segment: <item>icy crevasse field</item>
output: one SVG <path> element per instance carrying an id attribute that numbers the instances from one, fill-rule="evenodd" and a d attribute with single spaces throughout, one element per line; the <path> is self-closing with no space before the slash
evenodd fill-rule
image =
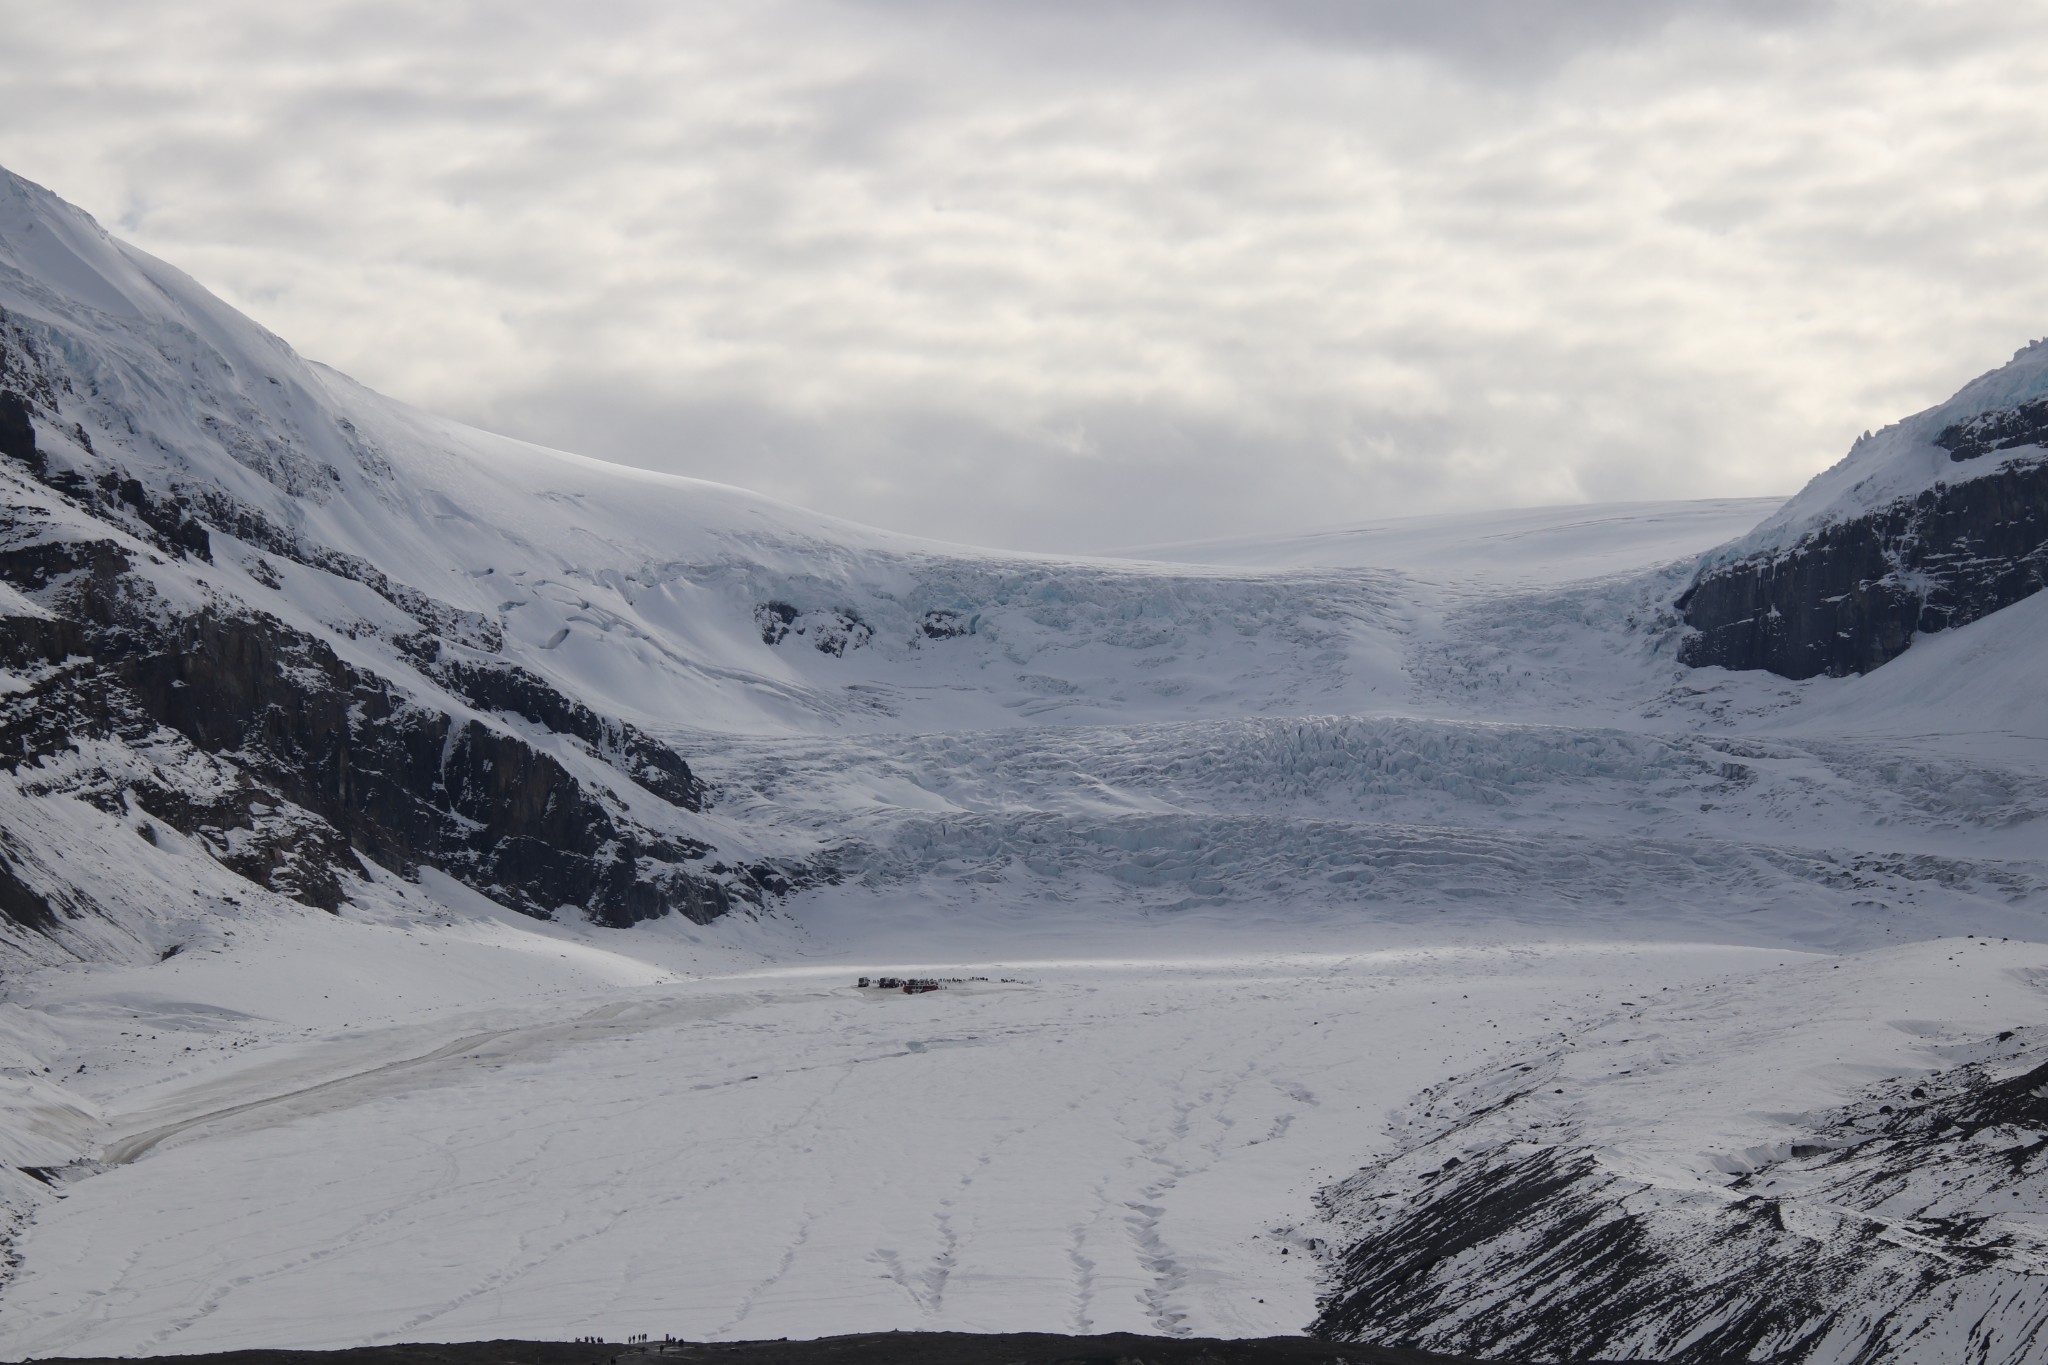
<path id="1" fill-rule="evenodd" d="M 472 431 L 402 408 L 298 357 L 183 278 L 6 182 L 0 305 L 77 371 L 61 427 L 38 433 L 59 459 L 120 449 L 176 481 L 201 480 L 450 609 L 449 618 L 565 693 L 672 744 L 714 789 L 705 810 L 664 813 L 590 755 L 503 714 L 468 717 L 525 734 L 625 807 L 738 856 L 816 859 L 835 880 L 704 927 L 674 917 L 623 930 L 515 915 L 447 877 L 370 874 L 332 916 L 252 885 L 197 842 L 70 795 L 72 769 L 148 768 L 216 780 L 189 748 L 74 752 L 0 779 L 4 829 L 124 918 L 94 929 L 95 963 L 44 960 L 10 975 L 0 1007 L 0 1162 L 31 1175 L 8 1187 L 16 1263 L 0 1290 L 0 1341 L 20 1357 L 642 1332 L 719 1340 L 901 1327 L 1249 1334 L 1302 1331 L 1315 1318 L 1338 1223 L 1317 1196 L 1370 1164 L 1464 1149 L 1440 1107 L 1585 1044 L 1610 1060 L 1512 1112 L 1516 1142 L 1570 1129 L 1629 1180 L 1706 1199 L 1872 1083 L 1953 1065 L 1959 1048 L 2039 1019 L 2048 763 L 2048 594 L 1920 643 L 1868 678 L 1799 682 L 1675 666 L 1672 603 L 1700 558 L 1771 516 L 1767 501 L 1543 509 L 1080 558 L 998 554 L 887 535 L 716 486 L 615 468 Z M 407 661 L 405 595 L 217 533 L 211 562 L 145 560 L 163 599 L 262 610 L 452 712 L 465 707 Z M 854 990 L 861 972 L 983 979 L 917 997 Z M 22 479 L 8 495 L 54 524 L 76 511 Z"/>

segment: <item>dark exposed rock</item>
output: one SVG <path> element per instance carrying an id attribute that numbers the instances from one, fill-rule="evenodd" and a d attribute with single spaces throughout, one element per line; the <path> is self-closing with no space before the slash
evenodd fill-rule
<path id="1" fill-rule="evenodd" d="M 1661 1337 L 1676 1350 L 1658 1350 L 1651 1358 L 1683 1365 L 1712 1365 L 1741 1360 L 1792 1362 L 1830 1325 L 1831 1310 L 1821 1286 L 1795 1275 L 1705 1281 L 1656 1245 L 1656 1218 L 1631 1213 L 1628 1200 L 1643 1197 L 1644 1187 L 1606 1173 L 1593 1155 L 1550 1149 L 1479 1162 L 1469 1178 L 1452 1182 L 1388 1234 L 1349 1249 L 1337 1272 L 1343 1291 L 1325 1307 L 1313 1330 L 1332 1339 L 1407 1344 L 1426 1337 L 1439 1321 L 1456 1316 L 1458 1339 L 1514 1359 L 1579 1360 L 1603 1357 L 1634 1325 L 1662 1320 Z M 1765 1264 L 1769 1239 L 1786 1240 L 1767 1200 L 1728 1205 L 1710 1236 L 1729 1267 Z M 1507 1287 L 1497 1275 L 1478 1285 L 1467 1279 L 1475 1262 L 1492 1267 L 1504 1243 L 1517 1240 L 1526 1247 L 1527 1268 Z"/>
<path id="2" fill-rule="evenodd" d="M 278 793 L 223 763 L 220 782 L 203 789 L 127 774 L 121 788 L 80 788 L 78 796 L 117 814 L 132 806 L 169 828 L 201 841 L 221 864 L 247 879 L 309 905 L 336 912 L 345 900 L 344 876 L 363 871 L 345 837 L 331 823 L 283 799 Z M 136 832 L 148 843 L 158 842 L 153 828 L 145 821 Z"/>
<path id="3" fill-rule="evenodd" d="M 39 471 L 44 464 L 37 445 L 28 407 L 22 397 L 11 390 L 0 390 L 0 456 L 18 460 Z"/>
<path id="4" fill-rule="evenodd" d="M 108 472 L 89 482 L 74 471 L 51 471 L 36 442 L 28 404 L 15 392 L 0 389 L 0 455 L 21 461 L 43 482 L 75 501 L 103 512 L 109 508 L 124 510 L 139 525 L 143 535 L 174 555 L 190 555 L 210 562 L 210 536 L 186 498 L 176 495 L 161 497 L 152 494 L 139 480 Z M 81 429 L 76 433 L 82 444 L 90 444 Z"/>
<path id="5" fill-rule="evenodd" d="M 32 594 L 68 577 L 84 576 L 99 588 L 93 601 L 80 603 L 86 610 L 103 615 L 105 595 L 132 564 L 128 551 L 110 539 L 69 539 L 42 535 L 43 528 L 17 516 L 0 525 L 0 577 Z"/>
<path id="6" fill-rule="evenodd" d="M 1401 1342 L 1422 1334 L 1466 1294 L 1458 1265 L 1541 1219 L 1546 1229 L 1541 1253 L 1554 1268 L 1553 1301 L 1543 1302 L 1542 1353 L 1585 1353 L 1586 1341 L 1568 1341 L 1569 1329 L 1546 1327 L 1552 1318 L 1566 1324 L 1590 1302 L 1608 1305 L 1603 1311 L 1626 1315 L 1628 1290 L 1615 1290 L 1641 1275 L 1645 1261 L 1642 1232 L 1626 1219 L 1609 1215 L 1601 1198 L 1614 1182 L 1602 1174 L 1593 1156 L 1548 1150 L 1475 1164 L 1462 1178 L 1441 1180 L 1430 1197 L 1384 1232 L 1347 1250 L 1335 1273 L 1341 1289 L 1316 1320 L 1315 1333 L 1332 1339 Z M 1528 1348 L 1530 1306 L 1510 1296 L 1484 1305 L 1459 1330 L 1470 1339 L 1516 1338 L 1518 1347 Z"/>
<path id="7" fill-rule="evenodd" d="M 770 601 L 755 607 L 755 619 L 764 644 L 777 645 L 786 637 L 792 624 L 797 620 L 799 613 L 796 607 L 786 602 Z"/>
<path id="8" fill-rule="evenodd" d="M 1738 561 L 1704 572 L 1676 604 L 1694 633 L 1681 642 L 1678 658 L 1687 665 L 1767 670 L 1787 677 L 1844 676 L 1876 669 L 1908 648 L 1915 635 L 1967 624 L 2037 592 L 2048 582 L 2048 460 L 2019 459 L 1982 477 L 1937 487 L 1861 518 L 1824 527 L 1783 553 Z"/>
<path id="9" fill-rule="evenodd" d="M 408 874 L 431 865 L 513 907 L 544 917 L 567 905 L 616 926 L 677 912 L 701 923 L 819 875 L 813 870 L 708 863 L 709 845 L 645 828 L 527 739 L 443 711 L 338 658 L 326 643 L 264 615 L 211 612 L 165 617 L 130 574 L 131 556 L 112 541 L 42 540 L 18 523 L 20 544 L 0 548 L 0 577 L 54 605 L 53 616 L 15 619 L 3 633 L 9 664 L 31 672 L 29 689 L 0 699 L 0 763 L 14 769 L 98 737 L 138 743 L 162 728 L 233 769 L 198 798 L 175 785 L 128 778 L 97 796 L 109 809 L 129 801 L 165 825 L 203 840 L 225 866 L 308 903 L 335 909 L 358 854 Z M 700 809 L 704 789 L 681 759 L 630 727 L 604 720 L 520 669 L 451 663 L 436 671 L 480 706 L 511 712 L 579 742 L 680 811 Z"/>
<path id="10" fill-rule="evenodd" d="M 102 486 L 112 493 L 116 500 L 130 509 L 165 548 L 211 562 L 210 534 L 192 514 L 190 503 L 181 495 L 161 499 L 152 496 L 135 478 L 117 478 L 110 474 L 102 477 Z"/>
<path id="11" fill-rule="evenodd" d="M 935 640 L 958 638 L 974 634 L 978 627 L 978 618 L 970 613 L 953 609 L 936 609 L 925 612 L 920 622 L 920 631 L 924 638 Z"/>
<path id="12" fill-rule="evenodd" d="M 85 632 L 77 622 L 62 618 L 0 616 L 0 667 L 21 668 L 52 660 L 61 660 L 83 652 L 85 645 Z M 4 727 L 0 727 L 0 757 L 9 751 Z M 0 569 L 0 578 L 6 577 L 4 569 Z"/>
<path id="13" fill-rule="evenodd" d="M 27 884 L 4 852 L 0 850 L 0 918 L 22 927 L 39 932 L 46 932 L 55 927 L 57 918 L 47 897 Z"/>
<path id="14" fill-rule="evenodd" d="M 181 621 L 161 646 L 121 657 L 112 672 L 147 716 L 185 736 L 204 753 L 235 753 L 253 774 L 286 799 L 332 822 L 363 855 L 406 872 L 433 865 L 514 906 L 545 916 L 561 906 L 581 906 L 602 923 L 626 924 L 676 911 L 704 923 L 730 909 L 733 893 L 725 884 L 684 868 L 710 852 L 707 845 L 634 827 L 583 786 L 554 758 L 512 735 L 463 721 L 412 702 L 383 681 L 342 663 L 324 643 L 264 618 L 205 615 Z"/>
<path id="15" fill-rule="evenodd" d="M 478 709 L 517 715 L 558 733 L 570 735 L 641 786 L 677 807 L 694 812 L 703 809 L 706 788 L 679 755 L 627 723 L 603 717 L 556 689 L 530 671 L 500 660 L 486 663 L 446 659 L 430 670 L 433 676 Z"/>
<path id="16" fill-rule="evenodd" d="M 2048 444 L 2048 398 L 1980 415 L 1966 422 L 1949 425 L 1935 437 L 1936 444 L 1949 451 L 1952 462 L 1961 462 L 1978 458 L 1993 451 Z"/>
<path id="17" fill-rule="evenodd" d="M 764 643 L 776 646 L 792 636 L 806 640 L 820 652 L 842 658 L 848 650 L 865 646 L 873 638 L 873 629 L 852 608 L 803 610 L 785 601 L 771 600 L 756 607 L 754 617 Z"/>

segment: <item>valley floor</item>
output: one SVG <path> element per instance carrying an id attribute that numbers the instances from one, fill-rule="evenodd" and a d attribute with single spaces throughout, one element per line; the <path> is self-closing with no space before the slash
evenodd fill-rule
<path id="1" fill-rule="evenodd" d="M 103 1171 L 65 1183 L 21 1242 L 22 1267 L 0 1304 L 0 1335 L 19 1356 L 193 1352 L 243 1347 L 638 1333 L 721 1341 L 906 1328 L 1253 1336 L 1301 1331 L 1317 1307 L 1315 1191 L 1385 1147 L 1384 1115 L 1415 1092 L 1502 1047 L 1556 1037 L 1669 987 L 1797 965 L 1806 954 L 1693 944 L 1483 942 L 1249 950 L 1245 935 L 1193 936 L 1162 923 L 1130 934 L 1153 955 L 1089 961 L 823 962 L 688 974 L 641 966 L 625 951 L 571 945 L 533 992 L 422 1013 L 392 998 L 408 958 L 437 953 L 436 980 L 459 979 L 504 945 L 382 924 L 319 922 L 243 933 L 256 941 L 191 965 L 215 1009 L 194 1015 L 156 968 L 83 972 L 52 992 L 73 1039 L 42 1038 L 55 1076 L 74 1054 L 96 1059 L 63 1086 L 94 1119 Z M 855 974 L 880 968 L 998 979 L 919 996 L 854 988 Z M 652 931 L 619 935 L 657 960 L 703 953 Z M 103 1063 L 126 1034 L 134 1061 Z"/>

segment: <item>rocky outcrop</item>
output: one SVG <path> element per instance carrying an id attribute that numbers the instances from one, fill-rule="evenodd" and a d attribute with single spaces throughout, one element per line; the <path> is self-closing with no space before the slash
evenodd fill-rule
<path id="1" fill-rule="evenodd" d="M 863 648 L 873 637 L 873 628 L 852 608 L 803 610 L 785 601 L 771 600 L 756 607 L 754 615 L 764 643 L 777 646 L 792 637 L 804 640 L 821 653 L 842 657 L 850 650 Z"/>
<path id="2" fill-rule="evenodd" d="M 482 663 L 460 658 L 437 659 L 429 674 L 479 710 L 515 715 L 559 734 L 568 735 L 642 787 L 676 807 L 693 812 L 703 810 L 707 797 L 706 788 L 677 753 L 658 743 L 628 723 L 601 716 L 521 667 L 499 660 Z"/>
<path id="3" fill-rule="evenodd" d="M 925 611 L 919 622 L 919 630 L 922 638 L 932 640 L 944 640 L 960 638 L 976 634 L 979 622 L 978 617 L 962 610 L 943 608 Z"/>
<path id="4" fill-rule="evenodd" d="M 0 390 L 0 456 L 20 461 L 33 467 L 39 467 L 41 463 L 27 404 L 21 396 L 9 390 Z"/>
<path id="5" fill-rule="evenodd" d="M 112 592 L 89 579 L 70 599 L 88 618 L 79 630 L 46 632 L 52 649 L 37 685 L 6 698 L 0 717 L 10 768 L 93 737 L 139 744 L 161 729 L 171 731 L 199 753 L 229 759 L 236 779 L 196 795 L 169 782 L 131 779 L 102 799 L 126 800 L 181 833 L 206 835 L 232 869 L 310 904 L 335 908 L 357 854 L 404 873 L 433 866 L 505 903 L 541 916 L 575 906 L 602 923 L 626 924 L 676 912 L 703 923 L 783 882 L 783 873 L 711 863 L 709 845 L 641 827 L 569 772 L 561 761 L 516 735 L 423 704 L 382 679 L 342 662 L 325 643 L 263 616 L 203 613 L 157 625 L 117 578 Z M 674 755 L 646 763 L 667 791 L 696 803 L 702 790 Z M 105 568 L 120 561 L 101 546 L 72 556 Z"/>
<path id="6" fill-rule="evenodd" d="M 2048 398 L 1991 412 L 1945 427 L 1935 438 L 1935 443 L 1950 452 L 1950 461 L 1958 463 L 1975 459 L 1996 451 L 2048 444 Z"/>
<path id="7" fill-rule="evenodd" d="M 1676 604 L 1692 632 L 1680 644 L 1679 659 L 1687 665 L 1766 670 L 1794 679 L 1868 673 L 1906 650 L 1916 635 L 1967 624 L 2037 592 L 2048 582 L 2048 458 L 2016 458 L 1978 478 L 1939 485 L 1874 512 L 1823 527 L 1784 551 L 1745 558 L 1704 570 Z M 2022 415 L 1952 433 L 1956 452 L 1986 453 L 1973 443 L 2009 438 L 2025 424 Z"/>

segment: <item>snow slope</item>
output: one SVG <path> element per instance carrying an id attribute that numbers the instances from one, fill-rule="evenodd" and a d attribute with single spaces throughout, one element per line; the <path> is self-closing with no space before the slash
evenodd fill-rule
<path id="1" fill-rule="evenodd" d="M 0 174 L 0 389 L 28 397 L 41 468 L 5 458 L 0 644 L 48 637 L 92 578 L 77 546 L 115 546 L 151 622 L 238 618 L 327 651 L 362 687 L 544 758 L 630 837 L 689 844 L 689 868 L 782 868 L 721 914 L 599 925 L 574 902 L 524 914 L 469 863 L 337 858 L 333 913 L 247 871 L 275 848 L 324 848 L 321 820 L 249 789 L 248 757 L 159 724 L 46 743 L 0 772 L 0 859 L 66 910 L 47 933 L 0 919 L 0 1202 L 18 1263 L 0 1283 L 0 1337 L 22 1356 L 644 1331 L 735 1338 L 926 1326 L 1264 1334 L 1308 1328 L 1376 1227 L 1360 1197 L 1430 1217 L 1429 1180 L 1463 1132 L 1430 1107 L 1580 1050 L 1612 1061 L 1560 1112 L 1518 1099 L 1485 1150 L 1608 1154 L 1612 1189 L 1721 1200 L 1744 1153 L 1853 1103 L 1880 1078 L 1986 1057 L 1997 1032 L 2032 1023 L 2048 869 L 2037 831 L 2048 802 L 2045 595 L 1939 635 L 1866 677 L 1803 680 L 1678 665 L 1676 599 L 1700 565 L 1772 511 L 1756 501 L 1527 510 L 1083 558 L 988 552 L 878 532 L 719 485 L 619 468 L 460 427 L 384 399 L 317 365 L 41 190 Z M 1540 1283 L 1483 1306 L 1493 1269 L 1433 1280 L 1430 1314 L 1501 1350 L 1625 1299 L 1551 1301 Z M 248 824 L 183 830 L 143 803 L 145 789 L 246 807 Z M 916 998 L 853 990 L 856 973 L 897 970 L 991 979 Z M 1891 1358 L 1947 1360 L 1954 1307 L 1929 1302 Z M 59 696 L 64 659 L 0 668 L 0 700 Z M 653 784 L 636 736 L 688 766 L 689 791 Z M 1659 1262 L 1688 1274 L 1711 1259 L 1680 1220 Z M 2029 1269 L 2000 1265 L 2015 1324 L 2040 1304 Z M 1632 1019 L 1665 998 L 1651 1090 Z M 1416 1341 L 1432 1327 L 1352 1315 L 1343 1330 Z M 1669 1313 L 1614 1348 L 1673 1354 Z M 537 680 L 520 694 L 466 686 L 464 668 Z M 1854 1247 L 1857 1224 L 1805 1221 L 1815 1246 Z M 1912 1277 L 1858 1262 L 1859 1294 Z M 1998 939 L 1950 970 L 1956 934 Z M 1982 1358 L 2027 1358 L 2018 1327 Z M 1870 1013 L 1882 1000 L 1922 1031 L 1898 1032 Z M 1810 1357 L 1853 1359 L 1849 1327 Z"/>
<path id="2" fill-rule="evenodd" d="M 1508 1052 L 1478 1073 L 1427 1089 L 1395 1119 L 1402 1153 L 1340 1184 L 1327 1198 L 1355 1239 L 1333 1317 L 1404 1323 L 1403 1337 L 1439 1349 L 1546 1358 L 2023 1360 L 2037 1358 L 2048 1306 L 2043 1300 L 2040 1066 L 2043 948 L 1966 935 L 1698 986 L 1668 986 L 1608 1020 Z M 1512 1310 L 1534 1282 L 1559 1308 L 1539 1319 Z M 1477 1202 L 1510 1213 L 1452 1218 Z"/>

